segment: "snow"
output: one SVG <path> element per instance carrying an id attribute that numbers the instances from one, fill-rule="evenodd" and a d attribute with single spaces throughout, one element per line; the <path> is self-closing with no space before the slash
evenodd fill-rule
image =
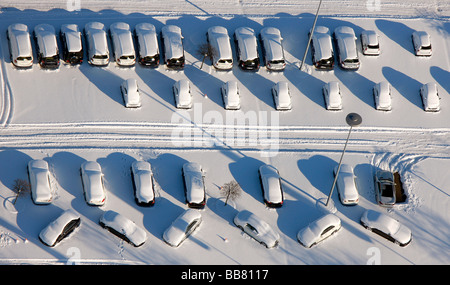
<path id="1" fill-rule="evenodd" d="M 324 0 L 317 25 L 326 26 L 332 31 L 339 26 L 350 26 L 359 38 L 363 29 L 375 30 L 380 36 L 381 54 L 378 58 L 360 55 L 361 65 L 359 71 L 345 71 L 336 66 L 332 72 L 314 70 L 309 53 L 303 70 L 299 70 L 318 1 L 283 0 L 270 2 L 260 0 L 182 1 L 112 1 L 93 0 L 73 1 L 4 1 L 0 13 L 1 84 L 0 117 L 1 131 L 0 146 L 0 264 L 7 264 L 233 264 L 367 264 L 378 251 L 380 264 L 450 264 L 450 175 L 450 84 L 450 33 L 448 1 L 401 1 L 397 0 L 369 1 L 345 0 L 338 6 L 331 1 Z M 62 24 L 75 23 L 81 27 L 93 20 L 109 25 L 120 20 L 133 28 L 138 23 L 146 21 L 155 25 L 158 32 L 166 23 L 182 27 L 186 60 L 184 71 L 171 71 L 161 65 L 155 69 L 141 67 L 121 68 L 112 62 L 106 67 L 92 67 L 87 62 L 74 67 L 61 63 L 58 70 L 42 71 L 36 62 L 30 70 L 17 70 L 10 62 L 6 29 L 11 23 L 22 22 L 31 29 L 41 23 L 52 24 L 58 32 Z M 227 27 L 230 34 L 239 26 L 249 26 L 257 32 L 268 25 L 279 28 L 282 34 L 287 66 L 284 72 L 268 72 L 263 66 L 258 72 L 243 72 L 235 65 L 231 71 L 217 72 L 207 59 L 200 70 L 202 57 L 195 51 L 205 41 L 207 28 L 216 25 Z M 306 249 L 295 240 L 298 231 L 325 214 L 315 203 L 328 196 L 333 182 L 333 168 L 337 165 L 349 130 L 344 119 L 349 112 L 357 112 L 364 118 L 360 126 L 353 128 L 343 161 L 354 168 L 360 197 L 359 205 L 350 207 L 341 205 L 335 190 L 332 197 L 343 227 L 337 234 L 311 249 Z M 202 213 L 203 223 L 178 249 L 167 246 L 162 239 L 163 233 L 186 208 L 181 171 L 182 165 L 189 160 L 199 163 L 206 172 L 207 204 Z M 29 195 L 23 196 L 13 205 L 12 183 L 18 178 L 27 179 L 26 164 L 33 159 L 44 159 L 49 163 L 54 200 L 49 206 L 34 205 Z M 402 248 L 364 229 L 358 222 L 365 209 L 375 210 L 388 214 L 412 230 L 412 243 Z M 376 205 L 373 176 L 377 169 L 400 171 L 408 199 L 387 210 Z M 248 210 L 256 214 L 281 235 L 278 248 L 267 249 L 240 231 L 233 223 L 234 216 L 241 210 Z M 157 186 L 155 206 L 149 208 L 137 206 L 134 200 L 130 167 L 135 160 L 145 160 L 151 163 Z M 108 210 L 119 212 L 147 232 L 147 242 L 136 249 L 99 226 L 99 218 Z M 88 206 L 84 200 L 79 169 L 84 161 L 96 161 L 102 166 L 107 192 L 106 205 L 99 207 Z M 71 208 L 81 214 L 81 225 L 74 233 L 53 248 L 45 247 L 38 238 L 40 231 L 64 211 Z M 269 209 L 264 206 L 257 170 L 262 163 L 274 165 L 281 175 L 285 201 L 281 208 Z M 119 87 L 126 78 L 136 78 L 141 89 L 142 108 L 130 110 L 124 107 Z M 275 112 L 270 89 L 277 81 L 289 81 L 292 98 L 292 111 Z M 171 87 L 179 79 L 189 79 L 194 103 L 191 110 L 178 111 L 175 107 Z M 329 81 L 339 81 L 343 95 L 343 110 L 335 112 L 325 110 L 321 87 Z M 240 87 L 241 111 L 224 111 L 220 90 L 221 83 L 236 79 Z M 393 91 L 392 112 L 375 111 L 372 93 L 373 85 L 382 81 L 390 82 Z M 441 112 L 436 113 L 423 112 L 419 88 L 427 82 L 436 82 L 440 93 Z M 430 59 L 415 57 L 410 36 L 414 30 L 426 30 L 431 36 L 433 55 Z M 243 189 L 241 197 L 224 207 L 220 186 L 235 179 Z M 247 119 L 247 126 L 234 123 Z M 68 12 L 70 3 L 76 11 Z"/>

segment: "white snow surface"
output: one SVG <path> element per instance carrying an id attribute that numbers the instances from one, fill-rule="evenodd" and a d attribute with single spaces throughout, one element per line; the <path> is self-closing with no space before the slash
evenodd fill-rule
<path id="1" fill-rule="evenodd" d="M 358 37 L 363 29 L 374 29 L 380 36 L 382 54 L 378 57 L 363 56 L 359 49 L 361 68 L 357 71 L 344 71 L 336 65 L 333 71 L 318 71 L 313 68 L 309 51 L 303 71 L 299 69 L 318 2 L 289 0 L 151 1 L 32 1 L 2 0 L 1 4 L 0 33 L 1 86 L 0 115 L 0 264 L 282 264 L 450 264 L 450 92 L 450 29 L 448 0 L 419 1 L 381 0 L 379 7 L 369 5 L 378 1 L 324 1 L 318 23 L 331 29 L 344 25 L 352 27 Z M 141 22 L 150 22 L 160 31 L 164 24 L 175 24 L 183 29 L 186 65 L 183 71 L 169 71 L 162 65 L 155 69 L 141 67 L 121 68 L 112 63 L 105 67 L 92 67 L 85 61 L 79 66 L 62 65 L 55 71 L 41 70 L 36 62 L 30 70 L 17 70 L 10 62 L 6 28 L 15 21 L 27 24 L 30 29 L 42 22 L 53 24 L 58 32 L 62 24 L 75 23 L 81 26 L 94 19 L 108 25 L 117 21 L 127 22 L 132 27 Z M 276 26 L 283 35 L 287 66 L 284 72 L 268 72 L 263 65 L 258 72 L 242 72 L 236 65 L 228 72 L 215 71 L 208 59 L 200 70 L 202 57 L 197 52 L 198 46 L 205 42 L 207 28 L 214 25 L 227 27 L 230 37 L 236 27 L 250 26 L 258 33 L 265 26 Z M 333 180 L 333 168 L 338 164 L 349 129 L 344 117 L 351 112 L 358 112 L 364 120 L 360 126 L 353 128 L 343 161 L 354 168 L 360 196 L 359 205 L 350 207 L 340 205 L 336 188 L 332 197 L 343 227 L 337 234 L 311 249 L 306 249 L 296 241 L 297 232 L 326 213 L 315 204 L 329 195 Z M 204 168 L 208 200 L 205 209 L 201 210 L 203 223 L 178 249 L 163 243 L 162 234 L 176 217 L 186 209 L 181 168 L 186 161 L 197 161 Z M 49 164 L 55 200 L 48 206 L 35 205 L 28 194 L 19 198 L 13 207 L 14 194 L 11 189 L 16 178 L 28 179 L 25 165 L 32 159 L 45 159 Z M 358 221 L 367 208 L 386 213 L 411 229 L 413 237 L 411 244 L 402 248 L 363 228 Z M 226 139 L 224 128 L 234 111 L 224 111 L 219 87 L 228 80 L 238 80 L 241 95 L 241 114 L 258 114 L 258 125 L 245 127 L 231 124 L 233 136 L 243 138 L 241 143 Z M 408 199 L 387 210 L 376 205 L 373 176 L 377 169 L 397 171 L 401 174 Z M 281 235 L 278 248 L 267 249 L 240 231 L 233 223 L 234 216 L 245 208 L 265 220 Z M 148 238 L 143 246 L 136 248 L 101 228 L 98 222 L 104 211 L 115 210 L 146 230 Z M 151 162 L 157 186 L 155 207 L 147 208 L 137 206 L 134 200 L 130 166 L 136 159 Z M 94 160 L 102 165 L 107 193 L 106 205 L 100 207 L 89 207 L 84 200 L 79 169 L 83 161 Z M 39 232 L 69 207 L 80 213 L 82 221 L 78 229 L 54 248 L 43 245 L 38 238 Z M 280 209 L 268 209 L 263 202 L 257 168 L 264 163 L 275 165 L 281 174 L 285 201 Z M 189 79 L 192 84 L 194 107 L 187 112 L 175 109 L 171 86 L 178 79 Z M 269 87 L 281 80 L 289 81 L 293 104 L 290 112 L 275 112 Z M 133 110 L 124 108 L 119 86 L 126 78 L 136 78 L 141 89 L 142 108 Z M 325 110 L 321 88 L 327 81 L 340 81 L 343 98 L 343 111 L 333 112 Z M 424 113 L 419 93 L 420 85 L 436 81 L 440 94 L 441 112 Z M 373 85 L 384 80 L 392 84 L 392 112 L 375 111 L 372 93 Z M 414 56 L 410 34 L 415 30 L 425 30 L 432 36 L 433 56 L 425 59 Z M 241 197 L 225 206 L 219 187 L 235 179 L 243 189 Z M 69 2 L 80 10 L 67 11 Z"/>

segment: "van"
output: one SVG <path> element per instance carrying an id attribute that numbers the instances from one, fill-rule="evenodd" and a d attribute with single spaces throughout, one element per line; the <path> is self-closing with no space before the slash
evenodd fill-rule
<path id="1" fill-rule="evenodd" d="M 113 52 L 116 63 L 122 66 L 132 66 L 135 64 L 136 58 L 133 40 L 132 34 L 128 24 L 123 22 L 116 22 L 111 25 L 109 30 L 112 44 Z"/>
<path id="2" fill-rule="evenodd" d="M 145 66 L 158 66 L 160 61 L 160 54 L 155 26 L 149 23 L 140 23 L 135 26 L 135 31 L 136 41 L 138 48 L 138 62 Z"/>
<path id="3" fill-rule="evenodd" d="M 60 32 L 60 37 L 63 48 L 62 56 L 63 60 L 67 63 L 74 64 L 81 64 L 83 60 L 83 48 L 81 36 L 81 32 L 76 24 L 62 24 Z"/>
<path id="4" fill-rule="evenodd" d="M 356 37 L 354 32 L 352 28 L 345 26 L 341 26 L 336 28 L 334 32 L 334 36 L 338 53 L 338 57 L 340 66 L 344 69 L 351 70 L 356 70 L 360 67 L 360 63 L 356 46 Z"/>
<path id="5" fill-rule="evenodd" d="M 87 51 L 88 57 L 88 62 L 93 65 L 104 66 L 109 64 L 109 52 L 108 45 L 105 28 L 103 23 L 97 22 L 90 22 L 85 25 L 84 31 L 87 43 L 88 53 Z"/>
<path id="6" fill-rule="evenodd" d="M 60 56 L 55 33 L 55 30 L 53 26 L 48 24 L 40 24 L 34 27 L 34 36 L 36 41 L 37 49 L 38 61 L 41 67 L 44 68 L 55 69 L 59 67 Z"/>
<path id="7" fill-rule="evenodd" d="M 11 61 L 14 66 L 21 68 L 26 68 L 31 67 L 33 63 L 33 59 L 31 42 L 28 27 L 24 24 L 16 23 L 9 26 L 7 32 L 7 37 L 9 41 L 9 45 L 10 51 Z"/>
<path id="8" fill-rule="evenodd" d="M 227 70 L 231 69 L 233 65 L 232 52 L 231 47 L 230 40 L 227 29 L 223 27 L 219 26 L 213 26 L 208 29 L 207 34 L 207 40 L 210 45 L 214 51 L 212 55 L 213 66 L 220 70 Z"/>
<path id="9" fill-rule="evenodd" d="M 282 45 L 282 41 L 281 32 L 277 28 L 271 27 L 266 27 L 261 30 L 260 35 L 260 39 L 262 43 L 262 48 L 263 56 L 266 68 L 270 70 L 276 71 L 280 71 L 285 69 L 286 64 L 284 56 L 284 50 Z"/>
<path id="10" fill-rule="evenodd" d="M 260 65 L 260 59 L 259 61 L 257 42 L 254 30 L 248 27 L 240 27 L 235 30 L 234 37 L 236 43 L 238 63 L 240 68 L 244 70 L 258 70 Z"/>
<path id="11" fill-rule="evenodd" d="M 170 68 L 184 68 L 185 61 L 184 52 L 183 42 L 182 41 L 183 38 L 180 27 L 173 25 L 167 25 L 162 28 L 161 32 L 161 36 L 162 42 L 164 49 L 164 58 L 166 66 Z"/>

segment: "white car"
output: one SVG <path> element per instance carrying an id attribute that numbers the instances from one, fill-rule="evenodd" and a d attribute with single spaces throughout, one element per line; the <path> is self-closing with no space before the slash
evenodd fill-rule
<path id="1" fill-rule="evenodd" d="M 311 48 L 312 60 L 314 65 L 317 69 L 328 70 L 332 70 L 334 67 L 334 54 L 332 42 L 330 33 L 328 28 L 324 26 L 316 26 L 313 35 L 311 39 Z"/>
<path id="2" fill-rule="evenodd" d="M 84 32 L 86 39 L 87 44 L 87 48 L 88 62 L 93 65 L 104 66 L 109 64 L 109 51 L 106 32 L 104 24 L 99 22 L 90 22 L 85 25 Z"/>
<path id="3" fill-rule="evenodd" d="M 105 204 L 106 196 L 106 192 L 104 186 L 103 179 L 103 175 L 100 164 L 94 161 L 87 161 L 82 164 L 80 170 L 81 174 L 84 194 L 87 204 L 94 206 L 101 206 Z"/>
<path id="4" fill-rule="evenodd" d="M 213 26 L 208 29 L 207 34 L 207 41 L 215 51 L 213 54 L 213 59 L 212 59 L 214 67 L 220 70 L 228 70 L 232 68 L 233 64 L 232 52 L 231 47 L 230 40 L 227 29 L 221 26 Z"/>
<path id="5" fill-rule="evenodd" d="M 190 83 L 189 81 L 185 79 L 181 79 L 181 80 L 176 81 L 172 88 L 174 96 L 176 109 L 177 108 L 184 109 L 190 109 L 192 106 L 192 95 L 190 89 Z"/>
<path id="6" fill-rule="evenodd" d="M 173 25 L 167 25 L 162 27 L 161 34 L 162 44 L 164 48 L 164 58 L 166 66 L 170 68 L 177 68 L 179 69 L 184 67 L 185 63 L 184 49 L 183 42 L 183 38 L 180 27 Z"/>
<path id="7" fill-rule="evenodd" d="M 32 199 L 35 204 L 50 204 L 53 200 L 53 195 L 51 187 L 50 176 L 48 164 L 45 160 L 31 160 L 28 164 L 27 169 L 30 182 L 31 190 L 31 195 Z"/>
<path id="8" fill-rule="evenodd" d="M 360 222 L 365 228 L 403 247 L 407 245 L 411 242 L 412 238 L 412 234 L 410 229 L 396 220 L 392 218 L 385 214 L 376 211 L 370 210 L 366 210 L 361 217 Z"/>
<path id="9" fill-rule="evenodd" d="M 171 225 L 167 228 L 163 234 L 163 240 L 169 245 L 173 247 L 177 247 L 187 238 L 201 225 L 202 219 L 200 212 L 196 210 L 191 209 L 187 209 L 174 220 Z"/>
<path id="10" fill-rule="evenodd" d="M 137 82 L 137 80 L 131 78 L 126 80 L 121 84 L 120 88 L 124 103 L 126 108 L 136 108 L 141 107 L 141 103 L 140 94 Z"/>
<path id="11" fill-rule="evenodd" d="M 278 246 L 280 237 L 278 233 L 273 230 L 271 226 L 254 214 L 246 210 L 243 210 L 237 214 L 233 220 L 234 224 L 248 235 L 253 238 L 260 243 L 268 248 L 272 248 Z"/>
<path id="12" fill-rule="evenodd" d="M 110 210 L 104 213 L 101 217 L 99 223 L 100 225 L 108 230 L 112 233 L 129 243 L 136 247 L 138 247 L 144 244 L 147 238 L 145 230 L 139 227 L 132 221 L 126 217 L 114 211 Z"/>
<path id="13" fill-rule="evenodd" d="M 392 109 L 392 101 L 391 88 L 390 84 L 386 81 L 384 81 L 377 83 L 373 88 L 373 93 L 375 105 L 376 110 L 387 111 L 393 110 Z"/>
<path id="14" fill-rule="evenodd" d="M 33 58 L 31 42 L 28 27 L 24 24 L 19 23 L 15 23 L 10 25 L 7 30 L 7 37 L 9 41 L 10 55 L 11 61 L 14 66 L 21 68 L 28 68 L 32 66 L 33 62 Z"/>
<path id="15" fill-rule="evenodd" d="M 272 27 L 264 27 L 260 32 L 260 39 L 262 43 L 262 50 L 266 68 L 270 70 L 279 71 L 284 70 L 286 65 L 282 43 L 283 38 L 282 38 L 280 30 L 276 28 Z"/>
<path id="16" fill-rule="evenodd" d="M 287 81 L 281 81 L 272 86 L 271 91 L 276 109 L 279 110 L 291 110 L 292 106 L 291 101 L 291 97 L 289 87 L 289 85 Z"/>
<path id="17" fill-rule="evenodd" d="M 336 182 L 336 186 L 338 191 L 338 195 L 340 200 L 343 205 L 354 205 L 358 204 L 359 200 L 359 196 L 358 191 L 356 185 L 356 178 L 354 174 L 353 169 L 350 165 L 345 164 L 341 164 L 339 171 L 338 178 Z M 338 166 L 336 166 L 333 171 L 333 172 L 336 177 Z"/>
<path id="18" fill-rule="evenodd" d="M 62 43 L 63 49 L 62 56 L 63 60 L 67 63 L 74 64 L 81 64 L 83 60 L 83 46 L 81 37 L 81 33 L 77 24 L 62 24 L 60 32 L 60 38 Z"/>
<path id="19" fill-rule="evenodd" d="M 263 199 L 265 203 L 268 207 L 282 207 L 284 199 L 283 191 L 281 185 L 281 179 L 278 170 L 274 166 L 265 164 L 259 167 L 259 175 L 261 183 L 263 195 Z"/>
<path id="20" fill-rule="evenodd" d="M 236 110 L 240 109 L 240 97 L 238 85 L 237 81 L 233 80 L 232 80 L 225 82 L 221 87 L 221 92 L 224 105 L 224 108 L 228 110 Z"/>
<path id="21" fill-rule="evenodd" d="M 338 54 L 338 59 L 340 66 L 344 69 L 351 70 L 355 70 L 360 67 L 360 63 L 356 46 L 356 37 L 353 29 L 347 26 L 341 26 L 336 28 L 334 32 L 334 37 L 336 42 L 336 46 Z"/>
<path id="22" fill-rule="evenodd" d="M 375 174 L 375 191 L 377 203 L 381 206 L 388 207 L 392 207 L 396 202 L 396 193 L 394 176 L 392 172 L 383 170 L 378 170 Z"/>
<path id="23" fill-rule="evenodd" d="M 155 193 L 154 188 L 153 175 L 150 163 L 143 161 L 134 161 L 131 166 L 131 174 L 133 182 L 133 187 L 135 196 L 135 200 L 138 205 L 143 206 L 153 206 L 155 202 Z"/>
<path id="24" fill-rule="evenodd" d="M 381 51 L 380 49 L 379 38 L 378 34 L 373 30 L 363 30 L 360 37 L 361 41 L 362 51 L 364 55 L 373 55 L 375 56 L 380 55 Z"/>
<path id="25" fill-rule="evenodd" d="M 331 81 L 324 85 L 322 89 L 326 107 L 327 110 L 341 110 L 342 108 L 342 96 L 339 84 L 337 81 Z"/>
<path id="26" fill-rule="evenodd" d="M 299 231 L 297 235 L 297 239 L 305 248 L 310 248 L 322 241 L 331 236 L 337 232 L 341 229 L 341 220 L 336 216 L 332 214 L 327 214 L 312 222 L 307 226 Z"/>
<path id="27" fill-rule="evenodd" d="M 425 31 L 414 31 L 412 34 L 412 40 L 414 48 L 415 54 L 417 56 L 431 56 L 432 54 L 432 48 L 430 35 Z"/>
<path id="28" fill-rule="evenodd" d="M 109 30 L 112 44 L 113 52 L 114 57 L 117 64 L 121 66 L 132 66 L 135 64 L 136 58 L 132 34 L 130 28 L 128 24 L 123 22 L 116 22 L 111 25 Z"/>
<path id="29" fill-rule="evenodd" d="M 206 193 L 204 181 L 204 174 L 200 164 L 193 162 L 188 162 L 183 165 L 182 170 L 183 179 L 185 187 L 186 202 L 190 208 L 197 208 L 201 209 L 205 207 L 206 201 Z"/>
<path id="30" fill-rule="evenodd" d="M 254 30 L 249 27 L 240 27 L 235 30 L 234 35 L 235 43 L 237 51 L 237 55 L 238 63 L 239 67 L 244 70 L 258 70 L 260 65 L 260 60 L 258 54 L 258 48 L 257 41 Z"/>
<path id="31" fill-rule="evenodd" d="M 36 42 L 38 61 L 41 67 L 45 68 L 54 69 L 58 68 L 60 60 L 59 51 L 56 38 L 55 30 L 53 26 L 48 24 L 40 24 L 34 27 L 34 34 Z"/>
<path id="32" fill-rule="evenodd" d="M 420 93 L 422 100 L 424 110 L 430 112 L 436 112 L 440 111 L 440 98 L 438 92 L 437 86 L 435 83 L 431 82 L 423 85 L 420 90 Z"/>
<path id="33" fill-rule="evenodd" d="M 140 23 L 135 26 L 136 41 L 138 49 L 138 62 L 145 66 L 150 66 L 154 67 L 159 65 L 160 59 L 160 53 L 158 43 L 156 30 L 155 26 L 149 23 Z"/>
<path id="34" fill-rule="evenodd" d="M 69 235 L 71 233 L 80 225 L 81 221 L 80 215 L 73 210 L 70 209 L 65 211 L 56 219 L 43 229 L 40 231 L 39 238 L 41 242 L 50 247 L 54 246 Z"/>

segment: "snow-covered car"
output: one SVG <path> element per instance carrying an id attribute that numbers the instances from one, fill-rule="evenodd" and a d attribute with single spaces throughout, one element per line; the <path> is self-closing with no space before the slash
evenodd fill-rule
<path id="1" fill-rule="evenodd" d="M 234 217 L 233 221 L 235 225 L 251 237 L 260 243 L 268 248 L 272 248 L 277 246 L 279 242 L 280 237 L 278 233 L 274 231 L 270 225 L 264 221 L 254 214 L 246 210 L 242 210 Z"/>
<path id="2" fill-rule="evenodd" d="M 280 71 L 285 69 L 286 63 L 284 55 L 284 50 L 282 44 L 282 38 L 280 30 L 276 28 L 272 27 L 264 27 L 260 32 L 260 38 L 262 45 L 262 50 L 264 62 L 267 69 L 271 70 Z"/>
<path id="3" fill-rule="evenodd" d="M 31 189 L 31 193 L 32 201 L 36 204 L 50 204 L 53 200 L 53 193 L 51 187 L 50 176 L 48 164 L 45 160 L 32 160 L 28 162 L 27 168 Z"/>
<path id="4" fill-rule="evenodd" d="M 130 28 L 128 24 L 123 22 L 116 22 L 111 24 L 109 30 L 112 45 L 113 53 L 116 63 L 121 66 L 132 66 L 135 64 L 136 58 L 135 50 L 133 40 L 132 34 Z"/>
<path id="5" fill-rule="evenodd" d="M 48 24 L 37 24 L 34 29 L 34 35 L 36 42 L 38 61 L 41 67 L 45 68 L 54 69 L 59 67 L 60 58 L 59 51 L 56 38 L 55 30 L 53 26 Z"/>
<path id="6" fill-rule="evenodd" d="M 392 102 L 391 88 L 390 84 L 386 81 L 382 81 L 374 85 L 373 89 L 373 93 L 375 105 L 376 110 L 387 111 L 393 110 L 392 109 L 392 105 L 391 100 Z"/>
<path id="7" fill-rule="evenodd" d="M 339 84 L 340 83 L 336 81 L 332 81 L 327 83 L 323 86 L 322 91 L 324 97 L 326 109 L 329 110 L 341 110 L 342 108 L 342 96 Z"/>
<path id="8" fill-rule="evenodd" d="M 145 66 L 150 66 L 154 67 L 159 65 L 160 59 L 160 53 L 158 44 L 156 28 L 153 24 L 148 23 L 140 23 L 135 26 L 135 31 L 136 41 L 138 49 L 138 62 Z"/>
<path id="9" fill-rule="evenodd" d="M 355 70 L 360 67 L 360 63 L 357 50 L 356 43 L 356 37 L 353 29 L 347 26 L 341 26 L 336 28 L 334 32 L 334 36 L 336 44 L 338 55 L 338 61 L 340 65 L 343 69 L 351 70 Z"/>
<path id="10" fill-rule="evenodd" d="M 428 112 L 439 112 L 440 110 L 440 98 L 438 93 L 438 89 L 436 83 L 432 82 L 430 82 L 425 84 L 421 87 L 420 92 L 421 97 L 424 110 Z"/>
<path id="11" fill-rule="evenodd" d="M 336 187 L 338 191 L 338 195 L 340 200 L 343 205 L 356 205 L 359 201 L 359 196 L 358 191 L 356 185 L 356 178 L 354 174 L 353 169 L 350 165 L 346 164 L 342 164 L 339 170 L 338 177 L 336 183 Z M 336 166 L 333 171 L 333 172 L 336 177 L 338 166 Z"/>
<path id="12" fill-rule="evenodd" d="M 135 224 L 135 223 L 123 215 L 111 210 L 107 210 L 101 217 L 99 223 L 103 228 L 105 228 L 112 233 L 122 239 L 136 247 L 138 247 L 144 244 L 147 238 L 146 231 Z"/>
<path id="13" fill-rule="evenodd" d="M 81 33 L 77 24 L 62 24 L 60 32 L 60 37 L 63 49 L 62 50 L 62 58 L 64 62 L 72 64 L 81 64 L 83 60 L 83 47 Z"/>
<path id="14" fill-rule="evenodd" d="M 138 86 L 137 81 L 136 79 L 131 78 L 129 79 L 124 80 L 120 87 L 121 92 L 123 99 L 125 107 L 130 108 L 136 108 L 141 107 L 141 103 L 140 94 Z"/>
<path id="15" fill-rule="evenodd" d="M 239 67 L 244 70 L 258 70 L 260 65 L 260 60 L 258 54 L 258 48 L 257 41 L 255 33 L 253 29 L 249 27 L 240 27 L 235 30 L 234 34 L 234 38 L 237 51 L 237 55 L 238 63 Z"/>
<path id="16" fill-rule="evenodd" d="M 208 29 L 207 34 L 207 40 L 215 52 L 212 55 L 212 61 L 214 67 L 220 70 L 228 70 L 232 68 L 233 64 L 233 60 L 231 47 L 230 40 L 227 29 L 221 26 L 213 26 Z"/>
<path id="17" fill-rule="evenodd" d="M 224 108 L 228 110 L 236 110 L 240 109 L 240 97 L 238 85 L 237 81 L 233 80 L 231 80 L 222 84 L 221 88 L 221 92 L 224 105 Z"/>
<path id="18" fill-rule="evenodd" d="M 377 211 L 370 210 L 366 210 L 361 217 L 360 222 L 362 226 L 371 231 L 389 240 L 390 241 L 403 247 L 407 245 L 411 242 L 412 238 L 412 234 L 410 229 L 393 218 L 385 214 L 381 213 Z"/>
<path id="19" fill-rule="evenodd" d="M 280 207 L 283 205 L 284 197 L 282 188 L 281 183 L 281 179 L 278 170 L 274 166 L 265 164 L 259 167 L 259 176 L 261 183 L 262 190 L 264 203 L 269 207 Z"/>
<path id="20" fill-rule="evenodd" d="M 54 246 L 69 235 L 71 233 L 80 225 L 81 221 L 80 215 L 72 209 L 67 209 L 62 214 L 43 229 L 40 231 L 39 238 L 41 242 L 50 247 Z"/>
<path id="21" fill-rule="evenodd" d="M 202 219 L 200 212 L 196 210 L 192 209 L 187 209 L 175 219 L 169 227 L 164 231 L 163 235 L 163 239 L 169 246 L 176 247 L 180 246 L 183 241 L 187 238 L 201 225 Z"/>
<path id="22" fill-rule="evenodd" d="M 176 81 L 172 88 L 173 90 L 174 97 L 175 103 L 176 108 L 185 109 L 190 109 L 192 106 L 192 96 L 190 88 L 190 83 L 189 81 L 185 79 L 181 79 L 181 80 Z"/>
<path id="23" fill-rule="evenodd" d="M 289 88 L 289 85 L 287 81 L 279 81 L 274 85 L 272 86 L 271 91 L 276 109 L 279 110 L 291 110 L 292 105 L 291 102 L 291 96 Z"/>
<path id="24" fill-rule="evenodd" d="M 381 206 L 387 207 L 391 207 L 395 204 L 396 200 L 395 185 L 394 175 L 392 172 L 384 170 L 378 170 L 375 174 L 375 190 L 377 203 Z"/>
<path id="25" fill-rule="evenodd" d="M 412 40 L 415 53 L 416 56 L 431 56 L 432 54 L 431 36 L 425 31 L 414 31 L 412 34 Z"/>
<path id="26" fill-rule="evenodd" d="M 28 68 L 32 66 L 33 62 L 33 56 L 31 43 L 29 31 L 27 25 L 20 23 L 15 23 L 8 26 L 7 33 L 7 37 L 9 42 L 10 56 L 12 64 L 17 67 L 22 68 Z"/>
<path id="27" fill-rule="evenodd" d="M 361 32 L 361 37 L 360 35 L 362 51 L 364 55 L 380 55 L 381 51 L 379 41 L 379 37 L 377 33 L 373 30 L 365 30 Z"/>
<path id="28" fill-rule="evenodd" d="M 185 189 L 186 202 L 190 208 L 204 208 L 206 201 L 206 193 L 204 181 L 204 174 L 201 165 L 195 162 L 188 162 L 183 165 L 182 169 L 182 173 Z"/>
<path id="29" fill-rule="evenodd" d="M 332 70 L 334 67 L 334 54 L 332 42 L 330 32 L 328 28 L 324 26 L 316 26 L 313 35 L 311 39 L 311 48 L 312 60 L 314 65 L 317 69 L 326 70 Z M 310 35 L 308 33 L 308 38 Z"/>
<path id="30" fill-rule="evenodd" d="M 100 164 L 94 161 L 87 161 L 83 162 L 80 169 L 82 180 L 84 194 L 87 204 L 94 206 L 99 206 L 104 205 L 106 198 L 106 193 L 103 180 L 103 175 Z"/>
<path id="31" fill-rule="evenodd" d="M 109 51 L 107 39 L 107 35 L 105 27 L 103 23 L 97 22 L 88 22 L 84 28 L 84 34 L 86 38 L 87 48 L 88 62 L 93 65 L 100 66 L 104 66 L 109 64 Z"/>
<path id="32" fill-rule="evenodd" d="M 322 241 L 328 238 L 337 232 L 341 229 L 341 221 L 338 217 L 333 214 L 327 214 L 323 216 L 312 222 L 307 226 L 299 231 L 297 235 L 297 239 L 305 248 L 310 248 Z"/>
<path id="33" fill-rule="evenodd" d="M 155 202 L 155 194 L 154 187 L 153 174 L 150 163 L 143 161 L 134 161 L 131 166 L 131 174 L 133 182 L 133 186 L 135 198 L 136 203 L 141 206 L 153 206 Z"/>
<path id="34" fill-rule="evenodd" d="M 166 66 L 170 68 L 183 68 L 185 64 L 184 48 L 183 43 L 183 38 L 181 28 L 177 26 L 173 25 L 164 25 L 161 30 L 161 37 L 162 43 L 164 50 L 164 58 Z"/>

